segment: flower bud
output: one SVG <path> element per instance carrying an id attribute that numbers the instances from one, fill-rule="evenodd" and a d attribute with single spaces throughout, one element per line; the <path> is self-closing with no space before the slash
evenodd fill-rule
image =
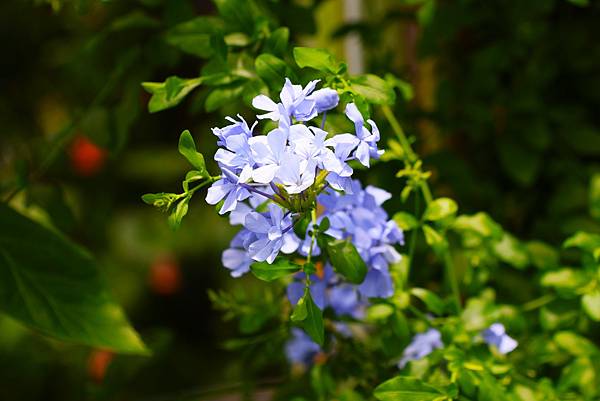
<path id="1" fill-rule="evenodd" d="M 338 105 L 339 101 L 339 97 L 338 93 L 334 90 L 330 88 L 324 88 L 316 91 L 311 94 L 308 98 L 315 101 L 315 106 L 318 113 L 333 109 Z"/>

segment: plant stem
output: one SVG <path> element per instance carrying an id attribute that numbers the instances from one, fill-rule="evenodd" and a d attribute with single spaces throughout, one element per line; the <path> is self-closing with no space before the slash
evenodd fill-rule
<path id="1" fill-rule="evenodd" d="M 531 311 L 539 308 L 551 302 L 557 298 L 554 294 L 546 294 L 542 296 L 533 300 L 527 302 L 521 306 L 522 311 Z"/>
<path id="2" fill-rule="evenodd" d="M 383 104 L 382 110 L 397 138 L 404 152 L 405 163 L 408 167 L 419 159 L 414 151 L 400 124 L 389 107 Z M 449 249 L 444 252 L 442 260 L 445 267 L 447 278 L 458 313 L 462 313 L 461 299 L 457 276 Z M 433 200 L 433 195 L 426 180 L 420 181 L 420 191 L 425 201 L 425 209 Z M 412 263 L 412 256 L 409 260 L 408 272 L 410 270 L 410 263 Z"/>

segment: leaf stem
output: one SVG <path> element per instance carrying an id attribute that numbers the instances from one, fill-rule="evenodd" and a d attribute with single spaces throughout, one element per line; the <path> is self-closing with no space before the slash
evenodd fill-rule
<path id="1" fill-rule="evenodd" d="M 404 163 L 408 166 L 417 161 L 418 157 L 414 151 L 400 124 L 389 107 L 383 104 L 382 109 L 383 113 L 395 134 L 404 152 Z M 442 260 L 450 287 L 455 305 L 458 313 L 462 313 L 461 299 L 457 276 L 452 258 L 448 248 L 444 253 Z M 433 195 L 426 180 L 421 180 L 419 187 L 425 201 L 425 209 L 433 200 Z M 409 260 L 408 271 L 410 271 L 410 263 L 412 263 L 412 258 Z"/>
<path id="2" fill-rule="evenodd" d="M 542 296 L 533 300 L 527 302 L 522 305 L 521 306 L 521 310 L 525 312 L 528 311 L 532 311 L 541 307 L 542 307 L 556 299 L 556 295 L 552 294 L 546 294 Z"/>

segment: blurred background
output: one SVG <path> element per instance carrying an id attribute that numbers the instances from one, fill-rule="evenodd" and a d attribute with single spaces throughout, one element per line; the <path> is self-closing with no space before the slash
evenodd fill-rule
<path id="1" fill-rule="evenodd" d="M 0 69 L 0 193 L 13 207 L 42 224 L 56 228 L 91 251 L 99 261 L 111 289 L 146 342 L 156 352 L 152 358 L 115 355 L 105 351 L 50 341 L 0 314 L 0 400 L 110 400 L 217 399 L 236 390 L 249 393 L 285 379 L 287 369 L 280 342 L 258 353 L 231 340 L 254 331 L 263 321 L 228 321 L 212 302 L 206 289 L 246 289 L 237 299 L 214 296 L 217 305 L 245 302 L 244 297 L 259 299 L 269 311 L 269 288 L 251 277 L 233 281 L 220 263 L 220 254 L 236 231 L 197 195 L 179 231 L 170 230 L 165 215 L 141 202 L 141 195 L 148 192 L 177 192 L 189 165 L 176 151 L 180 131 L 190 129 L 204 155 L 213 155 L 216 145 L 209 128 L 224 125 L 224 115 L 239 113 L 250 118 L 251 111 L 241 97 L 225 107 L 207 107 L 208 90 L 201 86 L 174 108 L 154 113 L 148 111 L 149 94 L 140 86 L 143 81 L 164 81 L 168 76 L 195 77 L 207 62 L 172 37 L 182 25 L 198 16 L 217 13 L 210 0 L 13 0 L 0 3 L 0 37 L 4 48 Z M 463 212 L 485 211 L 520 239 L 541 239 L 555 246 L 577 229 L 600 233 L 599 210 L 588 210 L 589 195 L 600 187 L 600 89 L 600 4 L 583 0 L 480 1 L 471 0 L 263 0 L 258 2 L 270 25 L 290 27 L 290 43 L 327 48 L 349 63 L 351 72 L 392 73 L 410 83 L 394 110 L 433 175 L 431 180 L 437 193 L 457 199 Z M 379 164 L 365 179 L 399 194 L 401 189 L 391 170 Z M 395 210 L 403 206 L 397 196 L 387 206 Z M 384 142 L 392 136 L 383 129 Z"/>

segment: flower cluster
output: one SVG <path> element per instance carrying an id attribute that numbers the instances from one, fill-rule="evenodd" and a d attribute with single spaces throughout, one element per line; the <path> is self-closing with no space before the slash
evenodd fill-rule
<path id="1" fill-rule="evenodd" d="M 394 289 L 388 265 L 400 262 L 401 256 L 393 246 L 404 243 L 403 234 L 394 221 L 389 219 L 387 214 L 381 205 L 392 196 L 387 191 L 371 186 L 362 189 L 360 182 L 355 180 L 351 184 L 351 193 L 341 194 L 335 191 L 327 190 L 317 197 L 320 213 L 318 223 L 327 217 L 331 225 L 324 233 L 336 239 L 350 239 L 369 269 L 364 281 L 358 287 L 345 282 L 334 272 L 332 267 L 326 263 L 324 268 L 311 276 L 311 294 L 318 308 L 331 307 L 338 316 L 351 316 L 359 319 L 369 296 L 385 298 L 393 294 Z M 288 296 L 292 304 L 296 304 L 305 290 L 301 275 L 288 286 Z M 302 254 L 306 253 L 309 245 L 306 239 L 298 251 Z M 319 255 L 321 251 L 318 246 L 313 246 L 312 255 Z"/>
<path id="2" fill-rule="evenodd" d="M 268 113 L 258 115 L 258 119 L 270 119 L 278 124 L 265 135 L 255 135 L 256 122 L 251 127 L 240 115 L 238 120 L 228 117 L 229 126 L 213 129 L 219 147 L 214 158 L 221 170 L 221 178 L 209 188 L 206 199 L 209 204 L 221 203 L 220 214 L 230 213 L 231 224 L 240 224 L 244 227 L 233 240 L 230 248 L 223 255 L 223 263 L 235 278 L 247 272 L 252 261 L 273 263 L 279 252 L 291 253 L 304 248 L 302 240 L 295 235 L 292 229 L 297 218 L 316 206 L 316 197 L 327 189 L 352 193 L 356 185 L 352 179 L 353 169 L 348 163 L 353 159 L 368 167 L 371 158 L 377 158 L 384 152 L 376 148 L 380 137 L 379 130 L 372 120 L 365 121 L 354 103 L 346 104 L 345 113 L 355 127 L 355 134 L 345 133 L 333 135 L 323 130 L 327 111 L 337 107 L 339 99 L 336 91 L 326 88 L 314 90 L 318 81 L 312 81 L 305 87 L 294 85 L 287 78 L 278 103 L 263 95 L 258 96 L 252 101 L 255 107 Z M 321 114 L 321 128 L 309 124 Z M 382 254 L 378 257 L 365 254 L 366 259 L 387 257 Z M 368 282 L 373 282 L 377 277 L 372 277 Z M 364 228 L 358 223 L 358 230 Z"/>

